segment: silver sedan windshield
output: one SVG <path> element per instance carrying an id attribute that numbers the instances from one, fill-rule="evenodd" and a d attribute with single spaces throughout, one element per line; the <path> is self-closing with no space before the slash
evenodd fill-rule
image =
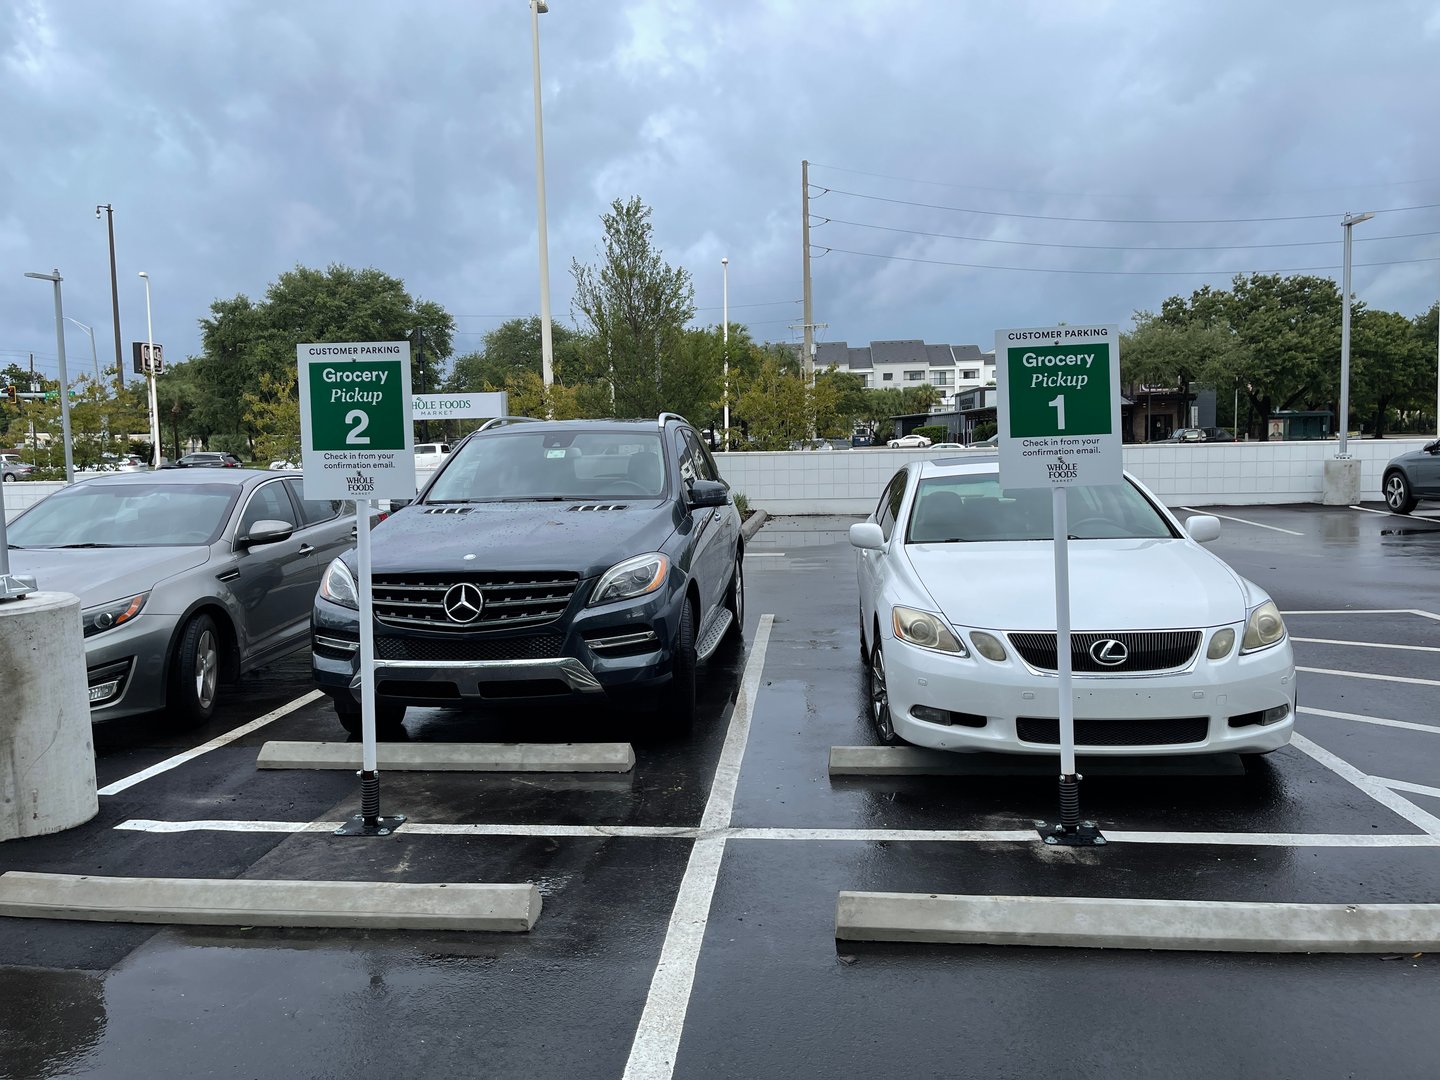
<path id="1" fill-rule="evenodd" d="M 919 482 L 906 537 L 908 543 L 982 542 L 1048 540 L 1053 538 L 1051 493 L 1044 489 L 1003 489 L 994 473 L 926 477 Z M 1073 487 L 1067 490 L 1069 534 L 1074 539 L 1130 538 L 1170 538 L 1176 535 L 1161 514 L 1129 483 L 1117 485 Z"/>

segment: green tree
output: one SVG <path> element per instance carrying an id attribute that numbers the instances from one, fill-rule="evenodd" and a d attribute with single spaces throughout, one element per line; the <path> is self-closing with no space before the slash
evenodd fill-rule
<path id="1" fill-rule="evenodd" d="M 447 392 L 455 393 L 492 391 L 502 389 L 513 374 L 524 371 L 543 374 L 541 324 L 538 315 L 508 320 L 484 334 L 481 349 L 456 358 L 443 388 Z M 585 354 L 586 340 L 574 329 L 551 321 L 555 381 L 571 385 L 586 381 L 588 374 L 588 358 Z"/>
<path id="2" fill-rule="evenodd" d="M 1434 357 L 1423 345 L 1420 333 L 1422 316 L 1413 321 L 1396 312 L 1360 309 L 1352 314 L 1352 384 L 1351 405 L 1357 416 L 1370 416 L 1370 432 L 1378 439 L 1384 436 L 1390 409 L 1434 403 Z"/>
<path id="3" fill-rule="evenodd" d="M 263 372 L 256 387 L 245 394 L 245 422 L 256 433 L 252 446 L 254 459 L 265 462 L 281 460 L 298 462 L 300 457 L 301 427 L 296 370 L 287 368 L 275 373 Z"/>
<path id="4" fill-rule="evenodd" d="M 764 359 L 758 371 L 752 375 L 741 374 L 736 385 L 738 392 L 732 423 L 736 413 L 742 418 L 749 447 L 756 450 L 786 450 L 793 443 L 810 437 L 813 419 L 806 385 L 800 375 L 783 370 L 778 356 L 771 355 Z"/>
<path id="5" fill-rule="evenodd" d="M 572 259 L 571 272 L 575 282 L 572 311 L 580 313 L 593 338 L 591 359 L 612 385 L 616 415 L 651 416 L 665 410 L 681 411 L 700 394 L 696 376 L 694 342 L 682 343 L 684 328 L 694 316 L 693 285 L 687 271 L 669 266 L 654 246 L 650 209 L 634 196 L 626 203 L 617 198 L 601 219 L 605 235 L 598 265 L 591 266 Z"/>

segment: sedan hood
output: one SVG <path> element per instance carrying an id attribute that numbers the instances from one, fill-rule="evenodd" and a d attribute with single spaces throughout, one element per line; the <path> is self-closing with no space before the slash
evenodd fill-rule
<path id="1" fill-rule="evenodd" d="M 10 549 L 12 573 L 33 576 L 40 590 L 70 592 L 79 596 L 83 608 L 151 590 L 157 582 L 206 563 L 210 554 L 208 546 L 182 547 L 131 547 L 84 549 Z"/>
<path id="2" fill-rule="evenodd" d="M 1246 616 L 1247 592 L 1241 578 L 1211 554 L 1183 540 L 1117 539 L 1073 541 L 1069 544 L 1072 630 L 1083 631 L 1198 628 L 1243 622 Z M 1052 631 L 1056 630 L 1053 545 L 1048 541 L 906 545 L 905 551 L 919 578 L 948 621 L 963 626 L 1001 630 Z"/>
<path id="3" fill-rule="evenodd" d="M 579 572 L 582 577 L 596 576 L 624 558 L 659 549 L 676 528 L 671 505 L 655 502 L 620 504 L 589 504 L 571 501 L 551 503 L 486 503 L 445 506 L 412 505 L 390 517 L 373 531 L 372 566 L 375 573 L 397 572 L 450 571 L 465 568 L 480 570 L 562 570 Z M 576 509 L 594 506 L 624 505 L 624 509 Z"/>

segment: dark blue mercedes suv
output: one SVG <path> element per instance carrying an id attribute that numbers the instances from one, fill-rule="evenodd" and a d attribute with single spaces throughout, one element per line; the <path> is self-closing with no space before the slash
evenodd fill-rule
<path id="1" fill-rule="evenodd" d="M 698 431 L 678 415 L 664 414 L 652 420 L 492 421 L 462 441 L 411 504 L 394 513 L 371 533 L 378 730 L 395 731 L 409 705 L 442 706 L 471 702 L 574 698 L 653 690 L 671 730 L 688 731 L 695 713 L 696 669 L 730 633 L 739 638 L 743 622 L 743 540 L 733 499 Z M 315 682 L 332 697 L 343 728 L 358 733 L 358 606 L 354 551 L 330 563 L 315 601 L 311 626 Z"/>

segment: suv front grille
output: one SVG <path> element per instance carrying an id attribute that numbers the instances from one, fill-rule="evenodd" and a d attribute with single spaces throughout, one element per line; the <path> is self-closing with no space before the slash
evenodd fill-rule
<path id="1" fill-rule="evenodd" d="M 555 620 L 566 611 L 580 580 L 577 572 L 539 571 L 522 573 L 489 572 L 376 575 L 373 584 L 373 601 L 376 620 L 385 625 L 453 632 L 481 631 L 538 625 Z M 446 613 L 444 598 L 453 587 L 464 584 L 477 586 L 482 600 L 479 615 L 466 623 L 452 618 Z"/>
<path id="2" fill-rule="evenodd" d="M 500 661 L 554 658 L 562 655 L 563 638 L 558 635 L 526 636 L 474 639 L 411 638 L 377 635 L 375 641 L 376 658 L 383 660 L 410 660 L 439 663 L 474 661 Z"/>
<path id="3" fill-rule="evenodd" d="M 1186 666 L 1195 655 L 1203 636 L 1199 630 L 1168 631 L 1073 632 L 1071 636 L 1071 660 L 1073 673 L 1119 675 L 1172 670 Z M 1034 668 L 1046 671 L 1058 670 L 1057 633 L 1008 633 L 1009 640 L 1023 659 Z M 1127 656 L 1120 664 L 1102 664 L 1093 656 L 1092 648 L 1106 640 L 1117 641 Z"/>
<path id="4" fill-rule="evenodd" d="M 1174 745 L 1203 742 L 1208 733 L 1208 717 L 1154 719 L 1074 719 L 1075 746 L 1123 746 Z M 1023 742 L 1047 745 L 1059 745 L 1059 721 L 1053 718 L 1019 717 L 1017 721 L 1017 737 Z"/>

